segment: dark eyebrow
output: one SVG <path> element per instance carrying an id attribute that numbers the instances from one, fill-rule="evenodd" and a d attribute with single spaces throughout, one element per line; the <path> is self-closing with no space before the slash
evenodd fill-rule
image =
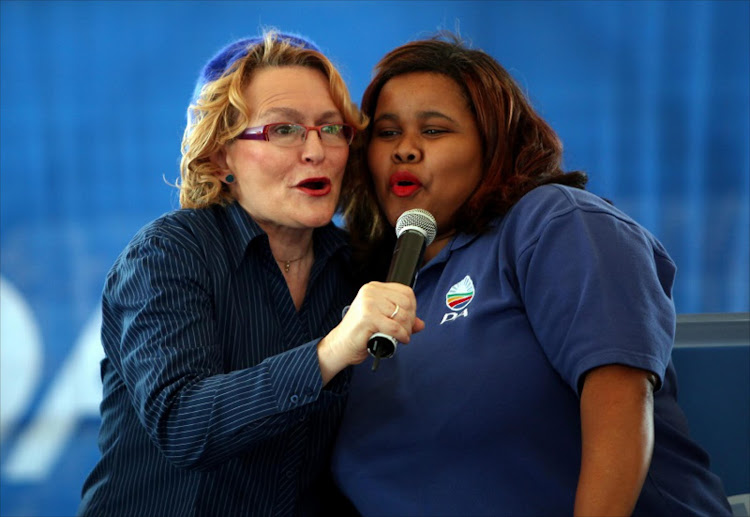
<path id="1" fill-rule="evenodd" d="M 454 119 L 443 113 L 438 111 L 422 111 L 417 113 L 417 119 L 423 120 L 433 118 L 440 118 L 445 119 L 451 122 L 456 122 Z"/>
<path id="2" fill-rule="evenodd" d="M 421 111 L 417 113 L 417 119 L 422 121 L 433 118 L 439 118 L 447 120 L 451 122 L 456 123 L 454 119 L 443 113 L 438 111 Z M 391 113 L 383 113 L 372 122 L 376 123 L 384 121 L 398 122 L 400 119 L 398 115 Z"/>
<path id="3" fill-rule="evenodd" d="M 387 121 L 396 122 L 400 119 L 397 115 L 390 113 L 385 113 L 378 116 L 375 120 L 374 118 L 373 123 L 377 123 L 381 121 Z"/>

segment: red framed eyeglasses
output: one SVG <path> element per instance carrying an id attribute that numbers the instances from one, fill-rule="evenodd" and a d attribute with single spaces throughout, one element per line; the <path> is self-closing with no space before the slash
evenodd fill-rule
<path id="1" fill-rule="evenodd" d="M 245 129 L 237 138 L 247 140 L 264 140 L 283 147 L 293 147 L 301 145 L 306 141 L 309 131 L 316 131 L 323 144 L 332 147 L 344 147 L 350 145 L 356 132 L 355 128 L 349 124 L 339 123 L 331 123 L 314 126 L 308 126 L 291 123 L 274 123 Z"/>

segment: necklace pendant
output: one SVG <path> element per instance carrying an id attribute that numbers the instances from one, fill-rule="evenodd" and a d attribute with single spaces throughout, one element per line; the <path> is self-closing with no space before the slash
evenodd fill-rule
<path id="1" fill-rule="evenodd" d="M 290 266 L 291 262 L 289 261 L 285 261 L 284 267 L 285 273 L 288 273 L 290 269 Z"/>

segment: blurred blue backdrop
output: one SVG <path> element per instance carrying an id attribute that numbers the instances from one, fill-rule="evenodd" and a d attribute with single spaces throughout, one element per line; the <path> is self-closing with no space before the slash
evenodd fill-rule
<path id="1" fill-rule="evenodd" d="M 311 36 L 338 66 L 358 101 L 379 58 L 392 47 L 443 29 L 458 30 L 473 46 L 490 52 L 513 74 L 564 141 L 566 167 L 590 173 L 589 190 L 611 200 L 658 236 L 680 268 L 674 293 L 678 313 L 749 311 L 750 87 L 750 4 L 746 1 L 535 2 L 493 1 L 344 2 L 2 1 L 0 5 L 0 267 L 2 311 L 2 415 L 0 515 L 73 515 L 78 502 L 81 483 L 97 458 L 99 327 L 98 302 L 105 274 L 130 237 L 146 222 L 178 205 L 176 190 L 165 183 L 178 177 L 179 149 L 187 106 L 200 66 L 228 41 L 270 26 Z"/>

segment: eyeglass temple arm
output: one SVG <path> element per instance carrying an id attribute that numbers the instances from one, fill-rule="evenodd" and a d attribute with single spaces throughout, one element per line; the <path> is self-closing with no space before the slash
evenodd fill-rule
<path id="1" fill-rule="evenodd" d="M 267 140 L 266 136 L 264 132 L 252 133 L 246 132 L 250 130 L 245 130 L 235 138 L 249 140 Z"/>

